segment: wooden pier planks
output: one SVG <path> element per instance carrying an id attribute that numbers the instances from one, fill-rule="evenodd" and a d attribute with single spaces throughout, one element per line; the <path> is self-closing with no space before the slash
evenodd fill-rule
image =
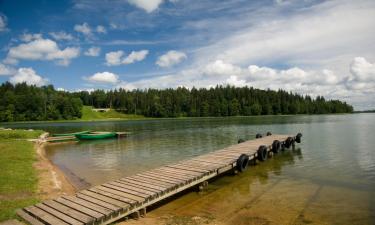
<path id="1" fill-rule="evenodd" d="M 108 224 L 117 220 L 145 207 L 216 176 L 235 167 L 236 161 L 241 154 L 246 154 L 251 158 L 256 157 L 258 149 L 260 145 L 266 145 L 269 150 L 274 140 L 285 141 L 288 135 L 273 135 L 257 139 L 248 141 L 189 159 L 133 175 L 90 188 L 90 189 L 80 191 L 73 196 L 63 196 L 54 200 L 48 200 L 38 204 L 17 210 L 18 215 L 30 224 Z"/>

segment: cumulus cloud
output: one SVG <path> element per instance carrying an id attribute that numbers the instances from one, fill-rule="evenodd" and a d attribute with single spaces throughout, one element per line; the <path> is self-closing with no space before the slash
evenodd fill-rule
<path id="1" fill-rule="evenodd" d="M 144 60 L 148 54 L 150 52 L 147 50 L 141 50 L 139 51 L 133 51 L 124 59 L 122 61 L 123 64 L 131 64 L 135 62 Z"/>
<path id="2" fill-rule="evenodd" d="M 157 9 L 159 6 L 163 1 L 164 0 L 128 0 L 129 3 L 136 6 L 137 7 L 142 9 L 149 13 Z"/>
<path id="3" fill-rule="evenodd" d="M 107 33 L 107 31 L 105 27 L 101 25 L 98 25 L 96 28 L 96 32 L 99 33 L 103 33 L 103 34 Z"/>
<path id="4" fill-rule="evenodd" d="M 58 31 L 60 32 L 52 32 L 48 33 L 52 36 L 51 37 L 58 41 L 62 40 L 66 40 L 69 41 L 74 39 L 72 35 L 67 33 L 63 31 Z"/>
<path id="5" fill-rule="evenodd" d="M 121 51 L 117 51 L 106 53 L 105 57 L 106 59 L 106 65 L 111 66 L 120 65 L 121 63 L 121 58 L 124 54 L 124 52 L 120 50 Z"/>
<path id="6" fill-rule="evenodd" d="M 77 24 L 74 26 L 74 30 L 79 33 L 81 33 L 87 38 L 93 38 L 95 32 L 101 34 L 99 33 L 103 34 L 107 33 L 107 31 L 105 27 L 101 25 L 99 25 L 95 28 L 90 27 L 90 25 L 86 22 L 85 22 L 81 24 Z"/>
<path id="7" fill-rule="evenodd" d="M 229 63 L 226 63 L 221 60 L 216 60 L 215 62 L 209 63 L 209 64 L 205 66 L 204 73 L 204 74 L 208 75 L 212 76 L 211 75 L 215 76 L 216 75 L 237 75 L 241 73 L 242 71 L 243 70 L 239 67 Z"/>
<path id="8" fill-rule="evenodd" d="M 371 63 L 366 60 L 365 58 L 361 57 L 356 57 L 351 64 L 350 69 L 352 75 L 354 80 L 362 82 L 375 82 L 375 63 Z"/>
<path id="9" fill-rule="evenodd" d="M 128 56 L 124 57 L 124 53 L 121 49 L 120 51 L 117 51 L 106 53 L 105 59 L 106 57 L 106 65 L 110 66 L 114 66 L 122 64 L 130 64 L 135 62 L 144 60 L 148 54 L 149 52 L 148 50 L 132 51 Z"/>
<path id="10" fill-rule="evenodd" d="M 0 76 L 5 75 L 3 76 L 11 75 L 15 73 L 15 70 L 12 68 L 6 65 L 0 63 Z"/>
<path id="11" fill-rule="evenodd" d="M 6 31 L 7 29 L 7 17 L 4 15 L 0 13 L 0 32 Z"/>
<path id="12" fill-rule="evenodd" d="M 68 47 L 64 49 L 60 49 L 57 44 L 57 43 L 49 39 L 38 39 L 30 42 L 21 44 L 15 47 L 10 48 L 6 58 L 4 61 L 6 63 L 13 64 L 17 64 L 19 60 L 46 60 L 51 61 L 49 60 L 55 61 L 59 65 L 65 65 L 63 66 L 69 65 L 71 60 L 79 56 L 80 49 L 75 47 Z"/>
<path id="13" fill-rule="evenodd" d="M 187 56 L 184 52 L 172 50 L 170 51 L 169 51 L 165 54 L 160 56 L 156 62 L 157 65 L 161 67 L 170 67 L 177 64 L 181 62 L 187 58 Z"/>
<path id="14" fill-rule="evenodd" d="M 88 50 L 84 52 L 84 55 L 88 56 L 92 56 L 93 57 L 98 56 L 100 55 L 100 51 L 101 51 L 100 47 L 92 47 L 88 49 L 86 49 Z"/>
<path id="15" fill-rule="evenodd" d="M 33 34 L 27 33 L 25 33 L 20 36 L 20 40 L 24 42 L 29 42 L 33 40 L 43 39 L 42 38 L 42 34 L 38 33 Z"/>
<path id="16" fill-rule="evenodd" d="M 86 36 L 91 36 L 92 34 L 92 30 L 90 26 L 89 27 L 88 23 L 84 22 L 83 24 L 77 24 L 74 26 L 74 30 L 77 32 L 84 34 Z"/>
<path id="17" fill-rule="evenodd" d="M 8 80 L 13 84 L 26 82 L 28 85 L 32 85 L 41 86 L 45 85 L 48 83 L 48 79 L 44 78 L 36 73 L 32 68 L 19 68 L 18 71 Z"/>
<path id="18" fill-rule="evenodd" d="M 110 72 L 98 72 L 100 73 L 96 73 L 91 76 L 86 78 L 86 80 L 87 80 L 94 83 L 109 84 L 114 84 L 118 83 L 119 79 L 118 75 L 115 74 Z"/>

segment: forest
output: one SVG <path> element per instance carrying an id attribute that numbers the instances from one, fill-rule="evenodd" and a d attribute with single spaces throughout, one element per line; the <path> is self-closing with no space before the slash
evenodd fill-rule
<path id="1" fill-rule="evenodd" d="M 249 87 L 217 86 L 209 89 L 203 88 L 193 88 L 189 89 L 181 87 L 174 89 L 159 89 L 131 90 L 119 89 L 107 91 L 102 90 L 73 92 L 58 91 L 51 85 L 42 87 L 30 86 L 24 83 L 13 85 L 7 81 L 0 86 L 0 121 L 28 121 L 76 119 L 82 117 L 82 105 L 88 105 L 97 108 L 111 108 L 123 113 L 142 115 L 148 117 L 203 117 L 210 116 L 214 117 L 237 116 L 266 115 L 293 114 L 318 114 L 341 113 L 353 113 L 353 106 L 338 100 L 326 100 L 321 96 L 314 98 L 293 93 L 282 90 L 262 90 Z"/>

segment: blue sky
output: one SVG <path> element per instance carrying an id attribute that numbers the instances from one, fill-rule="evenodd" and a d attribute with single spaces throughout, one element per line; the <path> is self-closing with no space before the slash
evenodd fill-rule
<path id="1" fill-rule="evenodd" d="M 241 86 L 249 85 L 259 88 L 284 89 L 303 94 L 318 95 L 344 100 L 354 105 L 356 109 L 375 108 L 375 14 L 375 2 L 370 0 L 349 1 L 345 0 L 318 1 L 276 0 L 260 1 L 238 0 L 219 1 L 211 0 L 194 1 L 184 0 L 111 0 L 33 1 L 3 0 L 0 5 L 0 82 L 26 82 L 37 85 L 53 84 L 55 87 L 70 91 L 82 90 L 123 88 L 132 89 L 136 88 L 199 87 L 210 87 L 219 84 Z"/>

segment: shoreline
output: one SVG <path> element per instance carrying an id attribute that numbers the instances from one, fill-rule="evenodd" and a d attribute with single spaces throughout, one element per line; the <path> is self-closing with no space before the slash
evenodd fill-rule
<path id="1" fill-rule="evenodd" d="M 62 195 L 71 195 L 75 193 L 78 189 L 74 185 L 67 177 L 62 170 L 50 160 L 47 158 L 45 147 L 46 143 L 41 142 L 39 139 L 34 144 L 34 148 L 36 155 L 37 159 L 33 166 L 38 172 L 38 185 L 37 194 L 40 199 L 49 199 L 58 197 Z M 49 133 L 43 133 L 40 138 L 44 136 L 45 137 Z"/>
<path id="2" fill-rule="evenodd" d="M 357 114 L 361 114 L 362 112 L 354 112 L 352 113 L 339 113 L 317 114 L 289 114 L 267 115 L 255 115 L 243 116 L 245 115 L 237 116 L 220 116 L 214 117 L 216 116 L 198 117 L 159 117 L 161 118 L 154 117 L 132 118 L 133 119 L 125 118 L 114 118 L 100 119 L 84 120 L 80 119 L 74 120 L 57 120 L 35 121 L 24 121 L 4 122 L 0 122 L 0 125 L 17 124 L 26 124 L 59 123 L 83 123 L 88 122 L 86 123 L 95 122 L 115 122 L 134 121 L 138 121 L 161 120 L 174 120 L 195 119 L 206 118 L 210 119 L 221 118 L 221 119 L 226 118 L 248 118 L 267 117 L 278 116 L 282 117 L 295 116 L 306 116 L 327 115 L 325 116 L 334 115 L 338 115 Z"/>

